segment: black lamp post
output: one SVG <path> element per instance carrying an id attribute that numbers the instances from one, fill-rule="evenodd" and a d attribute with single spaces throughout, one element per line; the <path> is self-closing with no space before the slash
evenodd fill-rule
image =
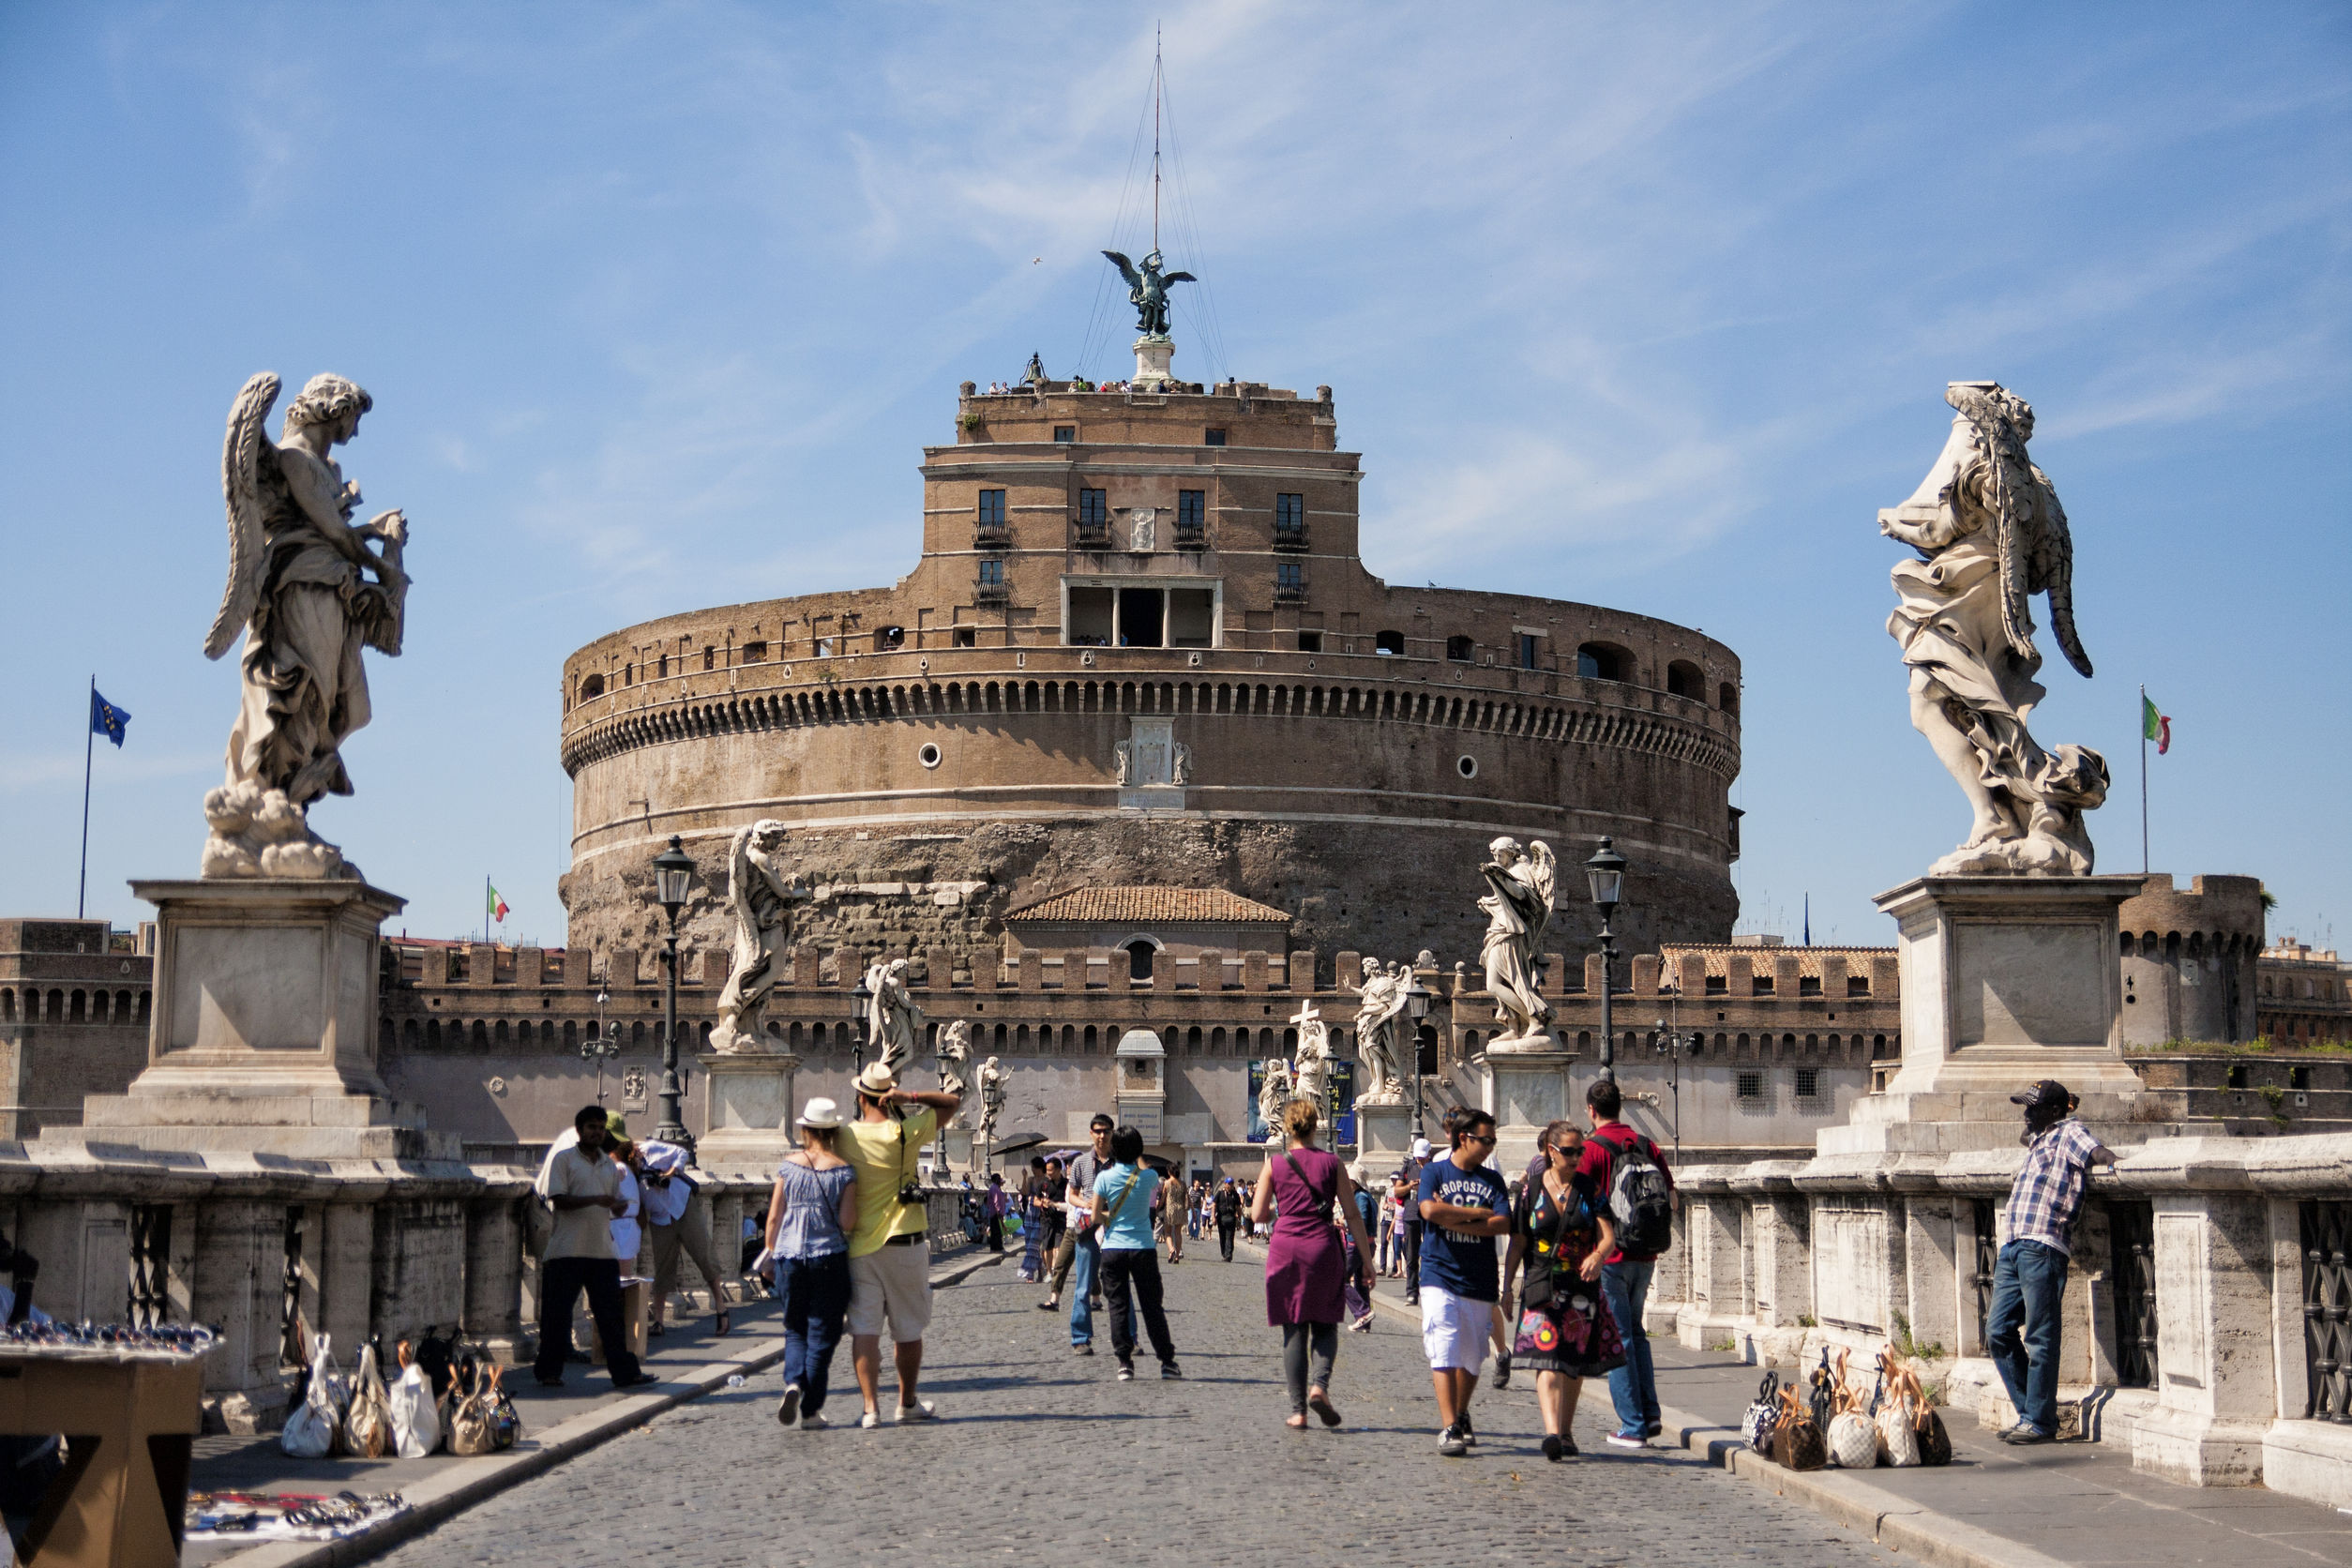
<path id="1" fill-rule="evenodd" d="M 1600 947 L 1603 961 L 1601 1004 L 1602 1039 L 1598 1071 L 1602 1080 L 1615 1081 L 1615 1058 L 1612 1006 L 1614 946 L 1610 922 L 1621 898 L 1623 873 L 1628 862 L 1614 851 L 1612 838 L 1604 836 L 1598 851 L 1586 863 L 1591 901 L 1601 914 Z"/>
<path id="2" fill-rule="evenodd" d="M 850 1028 L 853 1058 L 853 1074 L 862 1073 L 864 1046 L 866 1042 L 867 1005 L 873 994 L 866 983 L 862 969 L 859 979 L 851 993 L 853 1008 Z"/>
<path id="3" fill-rule="evenodd" d="M 667 915 L 664 957 L 666 972 L 666 1018 L 663 1043 L 660 1118 L 655 1131 L 656 1138 L 682 1145 L 688 1139 L 682 1117 L 682 1091 L 678 1071 L 677 1033 L 677 996 L 678 981 L 677 918 L 686 900 L 696 865 L 683 850 L 680 837 L 672 835 L 666 849 L 653 860 L 657 897 Z"/>
<path id="4" fill-rule="evenodd" d="M 1432 993 L 1421 984 L 1418 973 L 1414 972 L 1404 997 L 1407 1014 L 1412 1028 L 1413 1134 L 1416 1143 L 1425 1137 L 1423 1076 L 1421 1061 L 1421 1029 L 1432 1003 Z"/>
<path id="5" fill-rule="evenodd" d="M 600 1106 L 606 1098 L 603 1077 L 605 1060 L 618 1054 L 619 1045 L 611 1037 L 606 1022 L 606 1009 L 610 1000 L 608 988 L 601 982 L 596 998 L 598 1013 L 595 1035 L 580 1046 L 581 1058 L 594 1062 L 596 1072 L 596 1098 Z"/>

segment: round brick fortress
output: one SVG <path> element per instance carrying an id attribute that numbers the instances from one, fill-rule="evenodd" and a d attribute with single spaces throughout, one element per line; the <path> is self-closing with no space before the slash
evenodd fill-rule
<path id="1" fill-rule="evenodd" d="M 1565 867 L 1551 945 L 1588 939 L 1595 925 L 1577 866 L 1606 833 L 1633 862 L 1619 927 L 1627 947 L 1726 940 L 1734 924 L 1739 663 L 1731 650 L 1690 628 L 1600 607 L 1513 594 L 1386 585 L 1357 556 L 1359 455 L 1337 450 L 1330 389 L 1307 398 L 1246 383 L 1158 395 L 1075 391 L 1055 384 L 959 399 L 955 445 L 925 449 L 923 554 L 896 587 L 774 599 L 682 613 L 614 632 L 579 650 L 565 664 L 562 761 L 575 781 L 574 867 L 562 882 L 574 947 L 647 946 L 660 928 L 647 862 L 674 832 L 703 873 L 683 928 L 693 946 L 724 945 L 725 850 L 737 827 L 771 816 L 792 828 L 790 860 L 813 895 L 793 910 L 796 945 L 970 950 L 1001 939 L 1007 912 L 1066 889 L 1102 885 L 1220 886 L 1294 913 L 1290 946 L 1476 960 L 1484 845 L 1498 835 L 1551 840 Z"/>

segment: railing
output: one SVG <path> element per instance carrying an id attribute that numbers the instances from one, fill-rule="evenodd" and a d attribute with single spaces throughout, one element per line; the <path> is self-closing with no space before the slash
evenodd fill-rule
<path id="1" fill-rule="evenodd" d="M 1295 527 L 1276 526 L 1272 535 L 1272 547 L 1274 550 L 1284 552 L 1303 552 L 1308 550 L 1308 535 L 1304 525 Z"/>
<path id="2" fill-rule="evenodd" d="M 1080 521 L 1075 525 L 1077 548 L 1088 550 L 1108 550 L 1111 544 L 1108 522 L 1095 522 Z"/>
<path id="3" fill-rule="evenodd" d="M 1307 585 L 1303 578 L 1296 580 L 1278 582 L 1274 591 L 1274 601 L 1278 603 L 1290 603 L 1303 602 L 1306 596 Z"/>
<path id="4" fill-rule="evenodd" d="M 1998 1251 L 1996 1203 L 1990 1199 L 1975 1199 L 1971 1204 L 1974 1266 L 1971 1278 L 1976 1334 L 1972 1343 L 1981 1348 L 1987 1342 L 1987 1326 L 1998 1262 Z"/>
<path id="5" fill-rule="evenodd" d="M 1199 551 L 1207 549 L 1205 526 L 1199 524 L 1188 525 L 1180 522 L 1174 532 L 1174 548 L 1180 551 Z"/>
<path id="6" fill-rule="evenodd" d="M 2110 1226 L 2110 1253 L 2115 1293 L 2116 1369 L 2119 1386 L 2146 1388 L 2157 1386 L 2158 1358 L 2158 1300 L 2154 1274 L 2155 1249 L 2152 1205 L 2147 1201 L 2110 1200 L 2107 1205 Z"/>
<path id="7" fill-rule="evenodd" d="M 1010 596 L 1009 585 L 1003 582 L 981 580 L 973 584 L 973 600 L 975 604 L 1000 604 L 1008 602 Z"/>
<path id="8" fill-rule="evenodd" d="M 975 528 L 973 548 L 980 550 L 1000 550 L 1009 548 L 1011 541 L 1010 526 L 982 524 Z"/>
<path id="9" fill-rule="evenodd" d="M 2310 1200 L 2300 1204 L 2303 1317 L 2308 1388 L 2303 1418 L 2352 1425 L 2352 1201 Z"/>

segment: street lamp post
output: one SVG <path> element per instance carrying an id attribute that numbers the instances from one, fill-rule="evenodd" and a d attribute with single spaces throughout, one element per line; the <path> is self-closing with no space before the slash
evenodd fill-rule
<path id="1" fill-rule="evenodd" d="M 1413 1137 L 1416 1143 L 1425 1137 L 1423 1076 L 1421 1061 L 1421 1030 L 1431 1006 L 1432 993 L 1421 984 L 1416 972 L 1405 995 L 1406 1008 L 1412 1029 Z"/>
<path id="2" fill-rule="evenodd" d="M 1591 901 L 1600 913 L 1600 949 L 1603 959 L 1601 1000 L 1601 1047 L 1598 1076 L 1604 1080 L 1615 1081 L 1615 1050 L 1612 1006 L 1614 946 L 1610 921 L 1621 898 L 1623 873 L 1628 862 L 1614 851 L 1611 837 L 1603 837 L 1598 852 L 1586 862 Z"/>
<path id="3" fill-rule="evenodd" d="M 619 1045 L 611 1037 L 606 1022 L 606 1009 L 610 1000 L 608 988 L 601 982 L 595 1001 L 599 1010 L 595 1035 L 580 1047 L 581 1057 L 594 1063 L 596 1073 L 596 1098 L 599 1105 L 604 1103 L 606 1096 L 603 1077 L 605 1060 L 618 1054 Z"/>
<path id="4" fill-rule="evenodd" d="M 850 1025 L 853 1062 L 853 1074 L 862 1073 L 864 1063 L 863 1053 L 866 1038 L 867 1005 L 873 993 L 867 986 L 862 970 L 859 979 L 850 994 L 852 1002 L 853 1011 Z"/>
<path id="5" fill-rule="evenodd" d="M 678 975 L 677 920 L 686 899 L 695 867 L 692 858 L 683 851 L 680 837 L 672 835 L 666 849 L 653 860 L 657 897 L 667 915 L 664 955 L 666 973 L 666 1001 L 659 1120 L 654 1133 L 657 1139 L 682 1145 L 687 1142 L 687 1133 L 683 1123 L 677 1046 L 677 1003 Z"/>

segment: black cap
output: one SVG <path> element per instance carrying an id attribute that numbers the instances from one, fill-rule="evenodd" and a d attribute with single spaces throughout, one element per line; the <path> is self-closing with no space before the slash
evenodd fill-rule
<path id="1" fill-rule="evenodd" d="M 2072 1108 L 2073 1097 L 2063 1084 L 2054 1079 L 2044 1079 L 2037 1082 L 2028 1090 L 2011 1096 L 2012 1103 L 2036 1109 L 2054 1109 L 2064 1111 Z"/>

